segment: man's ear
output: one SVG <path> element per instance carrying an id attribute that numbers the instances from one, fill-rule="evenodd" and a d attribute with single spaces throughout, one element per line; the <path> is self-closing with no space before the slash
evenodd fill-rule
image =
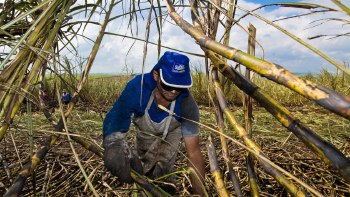
<path id="1" fill-rule="evenodd" d="M 158 81 L 158 76 L 159 76 L 157 71 L 155 70 L 153 70 L 153 74 L 155 81 Z"/>

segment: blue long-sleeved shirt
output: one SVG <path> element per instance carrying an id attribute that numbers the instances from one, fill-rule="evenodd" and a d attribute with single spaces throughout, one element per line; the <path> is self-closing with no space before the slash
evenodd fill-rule
<path id="1" fill-rule="evenodd" d="M 121 132 L 126 133 L 129 129 L 131 122 L 131 115 L 134 114 L 134 118 L 136 118 L 144 115 L 146 107 L 152 92 L 156 88 L 157 84 L 154 78 L 152 72 L 144 75 L 144 80 L 142 94 L 142 106 L 140 106 L 141 84 L 141 75 L 136 76 L 135 78 L 128 82 L 124 90 L 118 99 L 114 104 L 113 107 L 107 115 L 103 123 L 103 136 L 105 137 L 114 132 Z M 164 111 L 158 112 L 154 102 L 153 102 L 149 110 L 149 114 L 151 119 L 155 122 L 159 123 L 170 114 Z M 189 92 L 187 88 L 177 97 L 176 101 L 174 111 L 177 115 L 181 116 L 181 105 L 182 98 L 189 96 Z M 181 122 L 181 118 L 174 116 L 177 120 Z M 170 104 L 167 108 L 170 109 Z"/>
<path id="2" fill-rule="evenodd" d="M 66 95 L 61 94 L 63 95 L 61 95 L 61 100 L 70 100 L 71 98 L 71 96 L 67 91 Z"/>

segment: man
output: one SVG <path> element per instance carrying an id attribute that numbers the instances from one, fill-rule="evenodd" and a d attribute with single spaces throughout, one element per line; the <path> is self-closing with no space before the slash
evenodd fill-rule
<path id="1" fill-rule="evenodd" d="M 199 146 L 198 125 L 194 123 L 178 117 L 174 117 L 157 107 L 161 105 L 180 116 L 197 121 L 199 121 L 199 112 L 198 107 L 193 98 L 190 94 L 188 88 L 192 86 L 192 80 L 189 67 L 189 60 L 186 56 L 173 52 L 165 52 L 151 72 L 144 75 L 142 93 L 141 92 L 141 74 L 128 82 L 126 87 L 111 110 L 106 116 L 103 125 L 104 140 L 103 145 L 105 149 L 104 160 L 106 168 L 122 182 L 131 183 L 130 170 L 130 166 L 135 170 L 140 172 L 144 171 L 145 175 L 152 179 L 157 178 L 170 173 L 174 171 L 174 166 L 177 153 L 176 149 L 183 138 L 185 143 L 188 159 L 189 157 L 188 166 L 198 170 L 197 174 L 204 179 L 205 170 L 203 157 Z M 134 114 L 133 122 L 139 131 L 136 136 L 135 153 L 131 152 L 126 139 L 125 134 L 129 129 L 131 121 L 131 114 Z M 191 180 L 195 194 L 203 195 L 200 185 L 192 175 Z M 146 133 L 158 136 L 172 144 L 172 146 L 167 143 Z M 175 183 L 175 176 L 171 176 L 165 181 Z"/>
<path id="2" fill-rule="evenodd" d="M 63 104 L 68 104 L 70 102 L 71 96 L 65 89 L 63 89 L 61 97 L 61 100 Z"/>
<path id="3" fill-rule="evenodd" d="M 43 91 L 43 95 L 42 98 L 43 96 L 43 101 L 46 106 L 53 106 L 53 100 L 47 95 L 45 91 Z"/>

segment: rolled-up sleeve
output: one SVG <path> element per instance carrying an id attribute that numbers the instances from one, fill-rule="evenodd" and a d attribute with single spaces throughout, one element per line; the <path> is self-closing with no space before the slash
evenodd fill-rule
<path id="1" fill-rule="evenodd" d="M 181 106 L 181 111 L 182 117 L 188 119 L 193 120 L 197 122 L 199 122 L 199 110 L 197 105 L 192 95 L 189 95 L 189 96 L 182 99 Z M 199 134 L 199 128 L 198 124 L 192 122 L 184 119 L 182 119 L 181 125 L 183 137 L 189 137 L 198 136 Z"/>

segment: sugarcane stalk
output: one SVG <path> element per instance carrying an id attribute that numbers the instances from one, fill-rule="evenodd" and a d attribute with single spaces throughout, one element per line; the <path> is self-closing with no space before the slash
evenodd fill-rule
<path id="1" fill-rule="evenodd" d="M 132 179 L 142 187 L 151 193 L 155 196 L 163 197 L 164 195 L 159 189 L 152 184 L 148 182 L 142 177 L 133 171 L 131 171 L 131 175 Z M 93 145 L 90 144 L 90 145 L 87 149 L 85 145 L 89 143 L 82 139 L 78 137 L 72 136 L 72 139 L 79 143 L 80 144 L 85 148 L 90 151 L 94 153 L 98 156 L 102 158 L 103 158 L 103 152 Z"/>
<path id="2" fill-rule="evenodd" d="M 168 12 L 171 17 L 181 29 L 194 38 L 200 46 L 211 50 L 224 57 L 232 60 L 238 63 L 242 64 L 263 76 L 277 83 L 281 84 L 311 100 L 324 108 L 350 120 L 350 98 L 330 89 L 307 80 L 301 78 L 282 67 L 276 64 L 266 61 L 260 59 L 228 46 L 224 45 L 209 38 L 200 30 L 194 27 L 176 13 L 171 0 L 165 0 Z"/>
<path id="3" fill-rule="evenodd" d="M 98 51 L 105 32 L 105 30 L 109 21 L 109 18 L 112 10 L 115 5 L 113 2 L 113 4 L 111 3 L 105 17 L 104 21 L 97 37 L 86 64 L 84 70 L 82 74 L 76 90 L 74 94 L 73 93 L 73 97 L 70 101 L 70 108 L 65 112 L 64 117 L 68 117 L 70 113 L 73 109 L 78 100 L 78 96 L 80 92 L 83 87 L 83 85 L 87 79 L 89 73 L 94 61 Z"/>
<path id="4" fill-rule="evenodd" d="M 133 195 L 131 196 L 136 197 L 138 197 L 138 194 L 137 190 L 139 189 L 137 184 L 135 183 L 133 183 Z"/>
<path id="5" fill-rule="evenodd" d="M 222 147 L 224 158 L 226 162 L 228 171 L 230 172 L 232 182 L 233 182 L 235 189 L 238 193 L 237 194 L 242 196 L 242 193 L 240 188 L 239 183 L 235 174 L 233 171 L 232 166 L 229 161 L 228 158 L 229 155 L 227 147 L 226 139 L 224 135 L 220 135 L 222 146 Z M 192 0 L 192 7 L 191 11 L 192 15 L 192 21 L 195 27 L 199 30 L 203 32 L 203 28 L 200 24 L 199 19 L 198 17 L 194 17 L 197 15 L 194 13 L 198 13 L 198 3 L 196 0 Z M 223 127 L 223 114 L 221 109 L 219 105 L 217 107 L 217 120 L 218 124 L 219 132 L 222 133 L 224 132 Z M 229 39 L 229 34 L 231 27 L 230 25 L 230 28 L 225 30 L 229 31 L 227 35 L 226 33 L 225 36 L 224 44 L 228 45 Z M 222 91 L 224 91 L 224 89 L 225 83 L 222 79 L 221 84 Z M 227 24 L 226 28 L 228 28 L 228 24 L 231 23 L 232 25 L 232 21 L 229 20 L 229 17 L 227 20 Z M 221 74 L 223 80 L 224 79 L 224 75 L 222 75 Z M 231 11 L 232 13 L 232 7 L 230 7 Z M 206 54 L 206 58 L 208 57 Z M 237 0 L 236 0 L 236 4 L 237 2 Z"/>
<path id="6" fill-rule="evenodd" d="M 241 192 L 241 188 L 239 184 L 239 181 L 233 168 L 232 164 L 228 161 L 226 162 L 229 170 L 230 176 L 233 186 L 234 189 L 237 197 L 242 197 L 243 195 L 242 190 Z"/>
<path id="7" fill-rule="evenodd" d="M 256 174 L 254 168 L 254 164 L 253 166 L 251 154 L 248 153 L 246 157 L 246 163 L 248 174 L 249 181 L 250 185 L 251 196 L 254 197 L 260 197 L 259 190 L 257 182 Z"/>
<path id="8" fill-rule="evenodd" d="M 282 106 L 276 101 L 272 97 L 257 86 L 252 82 L 248 80 L 234 69 L 233 69 L 227 64 L 220 59 L 220 57 L 211 51 L 207 50 L 206 53 L 211 60 L 221 73 L 225 75 L 229 79 L 236 84 L 237 87 L 242 90 L 249 95 L 273 115 L 276 119 L 282 123 L 282 125 L 292 132 L 309 148 L 317 155 L 327 164 L 332 167 L 339 172 L 342 177 L 350 184 L 350 162 L 343 153 L 339 150 L 331 143 L 323 139 L 308 127 L 290 113 L 286 108 Z"/>
<path id="9" fill-rule="evenodd" d="M 260 196 L 257 183 L 257 179 L 253 163 L 254 163 L 254 159 L 249 151 L 248 153 L 247 151 L 246 163 L 248 171 L 248 176 L 250 184 L 251 191 L 251 195 L 255 197 L 259 197 Z M 245 124 L 245 129 L 248 134 L 252 140 L 252 98 L 248 95 L 243 92 L 242 91 L 243 101 L 244 110 Z M 253 56 L 255 56 L 255 45 L 256 29 L 250 22 L 249 27 L 249 32 L 250 34 L 248 38 L 248 46 L 247 53 Z M 251 78 L 251 70 L 248 68 L 246 68 L 245 75 L 245 76 L 249 81 Z"/>
<path id="10" fill-rule="evenodd" d="M 148 191 L 155 196 L 163 197 L 164 195 L 157 187 L 152 184 L 148 182 L 141 176 L 136 173 L 137 172 L 131 171 L 131 175 L 132 179 L 142 187 Z M 85 148 L 90 151 L 94 153 L 98 156 L 102 158 L 103 158 L 103 152 L 93 145 L 90 144 L 89 148 L 86 148 L 85 144 L 89 144 L 89 143 L 85 141 L 85 140 L 75 136 L 71 136 L 73 137 L 71 138 L 80 144 Z"/>
<path id="11" fill-rule="evenodd" d="M 33 172 L 36 167 L 45 156 L 54 143 L 55 143 L 59 136 L 58 134 L 54 134 L 47 138 L 44 144 L 37 152 L 32 158 L 31 161 L 26 164 L 19 173 L 17 180 L 15 182 L 9 189 L 4 196 L 19 196 L 24 186 L 24 184 L 28 176 L 33 173 Z M 52 44 L 52 42 L 65 16 L 73 2 L 72 0 L 69 0 L 65 7 L 62 11 L 54 27 L 50 32 L 48 37 L 42 49 L 47 50 Z M 43 64 L 43 62 L 38 58 L 35 62 L 33 66 L 29 75 L 25 89 L 26 92 L 29 89 L 30 85 L 34 79 L 36 74 Z M 58 133 L 62 130 L 63 126 L 63 121 L 60 121 L 57 125 L 55 129 Z M 6 122 L 2 127 L 0 131 L 6 133 L 5 127 L 7 129 L 8 125 Z M 15 106 L 12 111 L 13 117 L 16 112 L 19 109 Z M 24 97 L 20 97 L 18 104 L 22 102 Z M 0 135 L 1 138 L 1 132 Z"/>
<path id="12" fill-rule="evenodd" d="M 231 111 L 228 107 L 226 99 L 220 89 L 219 81 L 217 75 L 217 68 L 213 66 L 212 71 L 212 80 L 214 84 L 219 103 L 225 115 L 229 121 L 236 131 L 239 136 L 245 143 L 248 147 L 258 152 L 265 157 L 266 157 L 258 145 L 251 139 L 249 135 L 246 131 L 239 123 L 234 116 Z M 268 163 L 262 160 L 258 157 L 256 157 L 261 163 L 264 169 L 282 186 L 293 196 L 307 196 L 309 195 L 298 188 L 278 170 Z"/>
<path id="13" fill-rule="evenodd" d="M 142 96 L 143 90 L 142 92 L 143 87 L 144 77 L 144 72 L 145 64 L 146 60 L 147 50 L 149 35 L 150 25 L 152 12 L 153 4 L 153 0 L 151 0 L 150 5 L 149 13 L 146 26 L 145 39 L 143 51 L 143 57 L 142 72 L 141 87 L 140 102 L 140 106 L 142 106 Z M 158 57 L 159 59 L 159 56 Z"/>
<path id="14" fill-rule="evenodd" d="M 219 196 L 224 197 L 229 196 L 224 183 L 220 167 L 219 166 L 217 157 L 215 149 L 215 144 L 210 133 L 209 138 L 207 143 L 208 155 L 210 163 L 211 172 L 214 178 L 216 186 Z M 215 40 L 218 28 L 218 23 L 220 15 L 220 11 L 215 8 L 211 8 L 211 14 L 212 18 L 209 17 L 210 15 L 208 10 L 208 36 Z M 203 31 L 203 26 L 199 20 L 199 16 L 197 8 L 198 8 L 198 3 L 196 0 L 192 0 L 191 10 L 193 22 L 197 27 L 199 29 Z M 217 104 L 217 112 L 216 116 L 217 120 L 218 128 L 221 133 L 225 134 L 224 128 L 223 115 L 222 111 L 221 111 L 219 106 Z M 226 138 L 222 135 L 219 136 L 221 141 L 223 154 L 225 161 L 229 161 L 229 155 L 228 151 Z M 215 5 L 221 6 L 221 0 L 215 0 Z M 224 81 L 221 85 L 224 86 Z"/>
<path id="15" fill-rule="evenodd" d="M 30 150 L 30 157 L 34 156 L 33 155 L 33 133 L 31 129 L 32 127 L 32 118 L 31 103 L 28 98 L 27 101 L 27 114 L 28 128 L 31 128 L 28 131 L 29 144 Z"/>
<path id="16" fill-rule="evenodd" d="M 12 184 L 13 182 L 13 177 L 11 171 L 9 169 L 7 161 L 6 163 L 6 158 L 2 153 L 0 150 L 0 158 L 2 162 L 3 166 L 4 169 L 8 178 L 10 183 Z"/>
<path id="17" fill-rule="evenodd" d="M 41 197 L 45 197 L 46 196 L 47 186 L 49 181 L 49 177 L 51 174 L 49 176 L 50 168 L 49 170 L 50 165 L 48 163 L 47 165 L 45 175 L 43 182 L 44 182 L 43 184 Z"/>
<path id="18" fill-rule="evenodd" d="M 8 61 L 9 59 L 13 54 L 20 46 L 24 41 L 30 34 L 32 29 L 41 21 L 46 17 L 47 17 L 47 13 L 51 10 L 49 9 L 45 9 L 44 11 L 28 30 L 27 30 L 25 34 L 21 36 L 21 37 L 17 42 L 16 44 L 8 54 L 2 62 L 1 66 L 0 64 L 0 69 L 2 69 Z M 53 3 L 49 5 L 51 6 L 50 7 L 55 4 Z"/>
<path id="19" fill-rule="evenodd" d="M 243 144 L 237 140 L 225 134 L 221 134 L 223 135 L 230 140 L 248 151 L 252 153 L 258 158 L 259 158 L 263 161 L 267 162 L 269 164 L 274 167 L 281 172 L 287 175 L 292 179 L 298 183 L 306 188 L 317 196 L 323 197 L 323 195 L 322 194 L 306 184 L 299 179 L 297 178 L 287 171 L 275 164 L 262 154 L 258 151 L 247 146 Z M 184 117 L 179 116 L 161 105 L 158 105 L 159 108 L 165 111 L 174 116 L 180 117 L 186 120 L 197 124 L 202 126 L 207 129 L 219 134 L 220 135 L 221 133 L 217 130 L 213 129 L 213 128 L 206 125 L 192 120 Z"/>
<path id="20" fill-rule="evenodd" d="M 217 191 L 218 191 L 219 196 L 224 197 L 228 197 L 229 195 L 226 189 L 222 176 L 221 170 L 219 166 L 218 160 L 215 147 L 215 144 L 213 140 L 212 134 L 209 134 L 208 141 L 206 145 L 208 150 L 208 156 L 210 164 L 210 169 L 215 181 Z"/>
<path id="21" fill-rule="evenodd" d="M 208 37 L 209 37 L 214 40 L 215 40 L 218 28 L 219 23 L 220 11 L 216 8 L 212 7 L 214 8 L 211 8 L 211 12 L 212 20 L 208 19 L 209 21 L 209 26 Z M 213 2 L 216 6 L 221 7 L 222 0 L 214 0 L 214 2 Z"/>
<path id="22" fill-rule="evenodd" d="M 146 190 L 156 197 L 165 197 L 165 196 L 157 187 L 152 184 L 149 183 L 135 172 L 133 171 L 131 171 L 131 176 L 133 180 Z"/>
<path id="23" fill-rule="evenodd" d="M 234 22 L 227 17 L 226 20 L 224 35 L 223 44 L 229 46 L 230 34 L 232 26 L 232 22 Z M 234 17 L 236 9 L 233 5 L 229 5 L 228 14 L 230 17 L 231 15 L 234 20 Z M 224 92 L 225 92 L 224 86 L 225 86 L 225 79 L 224 75 L 220 75 L 221 79 L 220 77 L 221 87 Z M 237 3 L 238 0 L 231 0 L 231 4 L 232 3 L 238 4 Z M 224 61 L 227 62 L 227 60 L 225 57 Z M 233 7 L 234 7 L 234 11 L 233 12 Z M 221 43 L 221 40 L 220 41 Z"/>
<path id="24" fill-rule="evenodd" d="M 54 134 L 47 139 L 43 147 L 35 154 L 30 162 L 26 164 L 19 174 L 20 174 L 14 185 L 10 187 L 8 191 L 4 196 L 18 196 L 21 192 L 24 186 L 25 181 L 28 176 L 44 157 L 48 151 L 52 146 L 58 138 L 58 134 Z M 75 103 L 78 101 L 77 97 L 83 85 L 86 80 L 91 67 L 97 53 L 98 49 L 103 37 L 105 29 L 107 25 L 110 14 L 114 5 L 115 4 L 111 3 L 110 8 L 107 13 L 103 24 L 94 46 L 89 57 L 89 59 L 85 68 L 83 74 L 79 83 L 76 91 L 73 96 L 70 103 L 70 107 L 57 124 L 55 130 L 55 131 L 60 132 L 64 126 L 62 118 L 66 118 L 69 114 L 73 108 Z M 37 73 L 39 68 L 38 64 L 34 64 L 34 65 L 29 75 L 29 80 L 34 78 L 30 76 L 35 76 L 31 73 Z M 150 192 L 156 196 L 163 196 L 156 188 L 152 188 Z M 133 178 L 139 180 L 143 180 L 142 178 L 132 173 Z M 0 131 L 6 130 L 9 124 L 4 124 Z M 32 81 L 28 80 L 30 83 L 27 82 L 27 88 Z M 71 4 L 67 4 L 68 9 Z M 54 28 L 55 29 L 58 22 L 57 22 Z M 51 31 L 49 37 L 50 39 Z M 1 138 L 1 131 L 0 136 Z M 101 154 L 98 155 L 102 156 Z"/>
<path id="25" fill-rule="evenodd" d="M 137 174 L 135 172 L 131 171 L 131 176 L 135 182 L 137 182 L 141 186 L 151 193 L 156 196 L 161 194 L 162 196 L 162 192 L 158 190 L 159 189 L 155 187 L 152 184 L 147 182 L 147 181 Z M 96 155 L 102 158 L 103 158 L 103 150 L 100 150 L 99 148 L 83 139 L 77 136 L 71 136 L 72 139 L 81 145 L 86 149 L 90 151 Z M 44 112 L 45 116 L 54 122 L 55 122 L 55 120 L 47 109 L 45 105 L 41 105 Z"/>
<path id="26" fill-rule="evenodd" d="M 10 0 L 8 1 L 6 1 L 3 5 L 3 10 L 0 20 L 0 25 L 4 25 L 2 24 L 4 23 L 6 19 L 8 14 L 10 11 L 12 7 L 12 3 L 14 3 Z"/>
<path id="27" fill-rule="evenodd" d="M 213 16 L 212 20 L 208 19 L 208 21 L 210 21 L 208 34 L 211 38 L 215 40 L 216 34 L 217 34 L 218 24 L 220 13 L 216 8 L 212 8 L 211 12 L 212 18 Z M 201 28 L 203 28 L 199 21 L 198 7 L 198 3 L 197 0 L 192 0 L 192 10 L 191 10 L 193 22 L 197 27 L 199 29 L 204 30 Z M 218 128 L 221 133 L 225 133 L 224 128 L 223 114 L 219 106 L 217 106 L 217 113 L 216 115 Z M 225 161 L 228 161 L 229 157 L 229 153 L 228 151 L 226 138 L 222 135 L 220 135 L 221 142 L 223 154 Z M 215 0 L 215 3 L 219 6 L 221 6 L 221 0 Z"/>
<path id="28" fill-rule="evenodd" d="M 54 39 L 62 23 L 65 16 L 73 2 L 73 0 L 69 0 L 66 5 L 65 9 L 62 10 L 53 28 L 50 32 L 46 41 L 42 49 L 45 50 L 49 49 L 52 45 Z M 27 92 L 35 78 L 35 77 L 44 63 L 46 63 L 45 59 L 37 58 L 32 67 L 25 85 L 24 90 L 26 92 Z M 12 111 L 11 116 L 15 117 L 14 116 L 18 109 L 24 98 L 23 96 L 19 96 L 19 100 L 16 103 Z M 8 123 L 3 123 L 3 124 L 0 130 L 0 141 L 1 141 L 8 127 Z M 47 56 L 47 53 L 42 56 Z M 41 51 L 40 54 L 42 53 Z"/>
<path id="29" fill-rule="evenodd" d="M 223 44 L 229 46 L 230 34 L 232 26 L 233 21 L 228 18 L 226 20 L 224 36 Z M 230 4 L 229 7 L 228 11 L 228 15 L 232 16 L 233 20 L 234 19 L 235 11 L 236 11 L 236 7 Z M 237 4 L 237 1 L 239 0 L 231 0 L 231 3 Z M 233 7 L 234 7 L 234 11 L 233 12 Z"/>
<path id="30" fill-rule="evenodd" d="M 293 39 L 311 50 L 341 70 L 346 73 L 350 76 L 350 71 L 345 67 L 338 62 L 333 59 L 317 49 L 304 41 L 296 36 L 287 31 L 281 27 L 255 13 L 237 5 L 234 5 L 236 7 L 241 10 L 246 12 L 260 19 L 274 27 L 287 35 Z M 233 5 L 232 3 L 222 0 L 226 3 Z M 214 4 L 211 0 L 207 0 L 212 4 Z M 225 14 L 226 14 L 223 10 L 222 12 Z"/>
<path id="31" fill-rule="evenodd" d="M 45 32 L 41 30 L 46 28 L 47 22 L 54 11 L 57 10 L 58 5 L 62 2 L 59 1 L 54 1 L 45 10 L 49 10 L 45 13 L 44 11 L 42 14 L 44 17 L 38 24 L 36 27 L 29 36 L 27 40 L 26 44 L 31 46 L 35 45 L 35 44 L 42 35 Z M 23 59 L 27 57 L 30 51 L 23 49 L 21 49 L 14 58 L 9 65 L 5 67 L 4 71 L 1 72 L 0 77 L 0 82 L 4 82 L 6 79 L 13 71 Z"/>
<path id="32" fill-rule="evenodd" d="M 220 132 L 225 134 L 224 126 L 224 122 L 223 113 L 218 104 L 217 107 L 217 122 L 218 128 Z M 229 160 L 229 152 L 227 144 L 227 142 L 226 138 L 222 135 L 220 135 L 222 151 L 223 151 L 223 156 L 226 162 L 227 161 Z"/>
<path id="33" fill-rule="evenodd" d="M 0 107 L 1 105 L 3 106 L 0 113 L 0 120 L 3 118 L 6 113 L 11 115 L 12 109 L 9 109 L 10 105 L 13 107 L 12 103 L 14 102 L 14 99 L 13 99 L 15 91 L 15 90 L 19 91 L 18 90 L 21 85 L 24 75 L 23 75 L 29 64 L 29 59 L 27 59 L 26 65 L 23 67 L 22 63 L 23 65 L 24 59 L 21 63 L 19 67 L 14 75 L 10 76 L 9 81 L 11 82 L 6 83 L 5 87 L 7 88 L 6 91 L 2 92 L 0 92 L 1 97 L 2 97 L 0 101 Z M 18 80 L 17 88 L 13 88 L 18 76 L 20 76 Z"/>
<path id="34" fill-rule="evenodd" d="M 19 196 L 21 192 L 22 191 L 26 180 L 31 174 L 39 163 L 40 163 L 47 153 L 51 148 L 58 138 L 58 133 L 47 138 L 45 142 L 28 163 L 24 165 L 20 172 L 19 173 L 18 177 L 14 183 L 5 194 L 4 197 L 8 197 Z"/>
<path id="35" fill-rule="evenodd" d="M 70 135 L 67 135 L 68 140 L 72 151 L 75 159 L 89 187 L 95 197 L 99 197 L 98 193 L 96 191 L 93 186 L 84 169 L 82 165 L 76 152 L 71 140 Z M 60 110 L 61 114 L 61 117 L 64 117 L 63 106 L 61 101 L 60 98 L 59 90 L 57 88 L 57 92 L 56 92 L 59 103 Z M 62 118 L 65 131 L 68 133 L 68 127 L 67 129 L 66 119 L 64 118 Z M 112 0 L 111 5 L 114 3 L 114 0 Z"/>
<path id="36" fill-rule="evenodd" d="M 10 106 L 13 99 L 14 94 L 9 94 L 11 95 L 6 96 L 4 102 L 3 108 L 1 109 L 0 116 L 0 120 L 3 118 L 8 110 L 8 109 Z"/>
<path id="37" fill-rule="evenodd" d="M 64 19 L 64 18 L 69 10 L 70 6 L 73 4 L 73 0 L 68 0 L 65 5 L 65 6 L 61 11 L 55 24 L 53 28 L 49 33 L 44 45 L 43 44 L 42 50 L 45 51 L 49 50 L 53 45 L 53 42 L 59 30 Z M 24 90 L 28 91 L 28 90 L 39 71 L 42 67 L 42 66 L 46 64 L 46 59 L 38 57 L 34 63 L 34 64 L 28 76 L 28 79 L 25 87 Z M 39 56 L 47 57 L 49 55 L 46 53 L 41 52 L 40 51 Z"/>
<path id="38" fill-rule="evenodd" d="M 339 1 L 341 0 L 332 0 L 333 2 L 341 8 L 350 16 L 350 9 L 346 6 Z"/>
<path id="39" fill-rule="evenodd" d="M 30 151 L 30 158 L 34 157 L 33 156 L 33 131 L 31 130 L 32 126 L 32 114 L 31 103 L 28 98 L 27 101 L 27 114 L 28 128 L 28 135 Z M 33 187 L 34 197 L 36 196 L 36 174 L 34 169 L 32 173 L 31 172 L 32 179 L 32 183 Z"/>
<path id="40" fill-rule="evenodd" d="M 10 90 L 14 88 L 12 88 L 14 84 L 17 79 L 17 78 L 20 74 L 21 73 L 25 72 L 25 71 L 27 67 L 23 68 L 23 66 L 24 58 L 23 60 L 20 64 L 19 68 L 16 71 L 14 75 L 10 76 L 10 84 L 6 83 L 7 88 L 5 92 L 0 92 L 1 97 L 2 97 L 0 101 L 0 107 L 3 103 L 5 98 L 7 98 L 8 93 L 13 94 L 13 90 L 12 93 Z M 21 78 L 23 79 L 24 78 L 20 76 L 20 78 Z M 0 118 L 1 120 L 1 116 L 0 114 Z"/>
<path id="41" fill-rule="evenodd" d="M 77 136 L 71 135 L 71 138 L 76 142 L 83 146 L 86 149 L 94 153 L 102 158 L 103 158 L 103 154 L 99 148 L 91 143 L 88 142 L 81 138 Z M 57 121 L 51 114 L 44 103 L 42 99 L 40 99 L 40 107 L 42 111 L 43 111 L 45 116 L 51 123 L 55 128 L 57 125 Z M 74 133 L 69 130 L 67 131 L 72 134 Z"/>
<path id="42" fill-rule="evenodd" d="M 243 101 L 244 106 L 245 126 L 247 132 L 250 136 L 252 139 L 252 98 L 248 95 L 243 92 L 244 102 Z M 248 49 L 247 51 L 249 55 L 255 56 L 255 41 L 254 39 L 256 35 L 256 29 L 251 23 L 249 26 L 249 31 L 251 36 L 248 37 Z M 251 70 L 248 68 L 246 68 L 245 75 L 246 79 L 250 81 L 251 77 Z"/>
<path id="43" fill-rule="evenodd" d="M 22 190 L 26 179 L 29 175 L 28 172 L 32 172 L 36 166 L 44 157 L 48 151 L 52 146 L 58 138 L 58 133 L 49 137 L 43 147 L 33 156 L 32 161 L 25 165 L 23 169 L 21 170 L 20 175 L 13 186 L 9 190 L 4 196 L 11 196 L 13 195 L 18 196 Z M 72 100 L 73 103 L 77 102 L 77 96 L 80 91 L 90 69 L 93 61 L 95 57 L 100 43 L 102 39 L 104 30 L 107 24 L 108 18 L 110 14 L 113 7 L 111 3 L 110 9 L 107 13 L 103 26 L 93 48 L 92 52 L 89 58 L 88 65 L 84 71 L 83 75 L 77 89 Z M 43 48 L 46 49 L 49 47 L 47 43 L 54 38 L 55 34 L 52 32 L 57 32 L 58 28 L 59 28 L 61 23 L 69 8 L 72 4 L 72 0 L 71 0 L 66 4 L 66 9 L 61 13 L 60 17 L 56 23 L 54 29 L 50 32 L 49 37 L 46 42 Z M 37 59 L 29 75 L 27 83 L 27 88 L 29 88 L 29 85 L 34 78 L 34 73 L 36 74 L 41 66 L 42 62 L 38 63 L 39 59 Z M 60 132 L 63 128 L 63 122 L 62 117 L 56 126 L 55 131 Z M 2 127 L 0 131 L 0 139 L 2 138 L 1 134 L 6 132 L 8 125 L 6 122 Z M 71 105 L 70 110 L 72 110 L 74 105 Z M 14 107 L 13 111 L 17 111 Z"/>
<path id="44" fill-rule="evenodd" d="M 22 14 L 11 21 L 7 23 L 0 27 L 0 29 L 4 30 L 8 28 L 17 22 L 18 22 L 23 18 L 33 13 L 39 9 L 40 9 L 50 2 L 50 0 L 47 0 L 43 2 L 32 9 Z"/>

